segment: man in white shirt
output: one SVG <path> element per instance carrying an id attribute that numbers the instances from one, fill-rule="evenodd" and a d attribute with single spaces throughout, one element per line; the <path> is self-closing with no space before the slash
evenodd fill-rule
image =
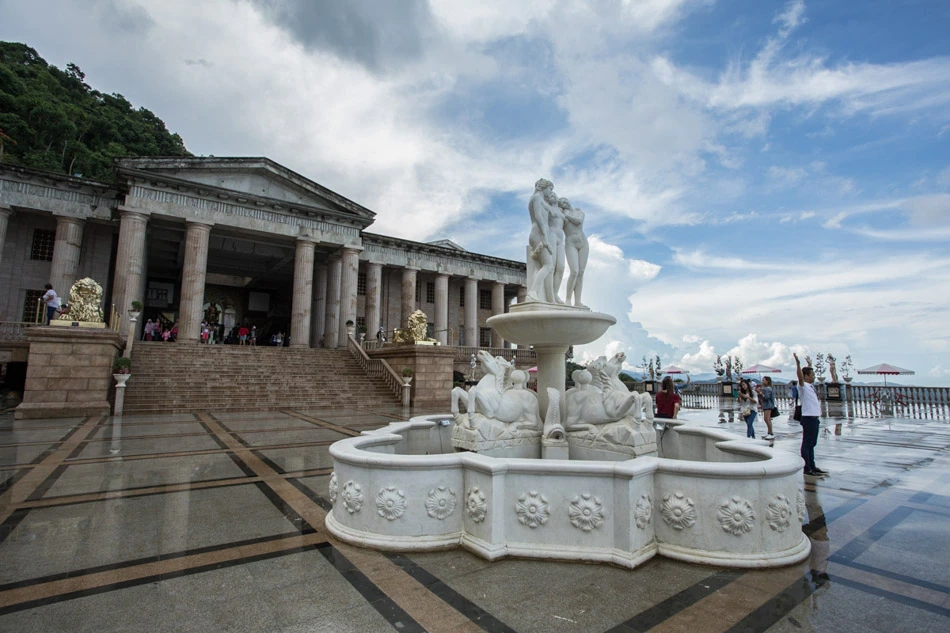
<path id="1" fill-rule="evenodd" d="M 803 430 L 801 449 L 801 456 L 805 462 L 804 474 L 808 476 L 820 477 L 828 474 L 827 471 L 822 470 L 817 467 L 814 460 L 814 449 L 817 443 L 819 433 L 821 406 L 814 386 L 815 376 L 813 368 L 809 366 L 802 368 L 798 355 L 794 354 L 800 390 L 801 405 L 802 409 L 800 422 Z"/>
<path id="2" fill-rule="evenodd" d="M 52 285 L 48 283 L 45 286 L 46 291 L 42 298 L 43 301 L 46 302 L 47 307 L 46 324 L 49 324 L 55 312 L 60 309 L 61 305 L 60 300 Z"/>

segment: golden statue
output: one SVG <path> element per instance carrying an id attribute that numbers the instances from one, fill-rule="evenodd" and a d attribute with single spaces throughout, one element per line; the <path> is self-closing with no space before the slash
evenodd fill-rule
<path id="1" fill-rule="evenodd" d="M 73 284 L 69 292 L 68 309 L 64 310 L 58 319 L 67 321 L 100 323 L 104 321 L 101 307 L 102 287 L 91 278 L 85 278 L 77 281 Z"/>
<path id="2" fill-rule="evenodd" d="M 393 343 L 412 344 L 420 344 L 439 345 L 438 341 L 427 337 L 427 318 L 424 312 L 420 310 L 417 310 L 410 315 L 406 329 L 396 329 L 393 339 Z"/>

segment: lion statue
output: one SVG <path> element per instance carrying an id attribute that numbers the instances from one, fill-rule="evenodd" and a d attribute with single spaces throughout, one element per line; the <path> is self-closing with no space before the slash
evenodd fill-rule
<path id="1" fill-rule="evenodd" d="M 63 320 L 100 323 L 104 321 L 101 307 L 102 293 L 102 287 L 91 278 L 84 278 L 75 282 L 70 289 L 68 305 L 59 318 Z"/>
<path id="2" fill-rule="evenodd" d="M 420 310 L 416 310 L 409 316 L 407 327 L 403 329 L 396 329 L 393 339 L 393 343 L 401 343 L 408 344 L 421 343 L 438 344 L 438 341 L 427 337 L 428 326 L 426 314 Z"/>

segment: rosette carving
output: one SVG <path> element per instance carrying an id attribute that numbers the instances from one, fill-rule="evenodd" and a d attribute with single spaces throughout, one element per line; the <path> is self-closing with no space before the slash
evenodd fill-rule
<path id="1" fill-rule="evenodd" d="M 348 513 L 352 514 L 360 511 L 363 503 L 363 496 L 361 486 L 351 480 L 345 483 L 340 494 L 344 505 Z"/>
<path id="2" fill-rule="evenodd" d="M 717 515 L 722 528 L 726 532 L 736 536 L 741 536 L 747 533 L 752 529 L 755 520 L 755 516 L 753 508 L 750 502 L 737 496 L 734 496 L 720 506 Z"/>
<path id="3" fill-rule="evenodd" d="M 661 509 L 661 514 L 666 524 L 677 530 L 681 530 L 694 526 L 696 518 L 695 505 L 692 499 L 685 497 L 684 493 L 680 492 L 675 492 L 664 497 L 663 503 Z"/>
<path id="4" fill-rule="evenodd" d="M 328 493 L 330 502 L 335 504 L 338 495 L 339 487 L 337 475 L 334 470 L 331 474 L 328 486 Z"/>
<path id="5" fill-rule="evenodd" d="M 638 500 L 635 507 L 634 515 L 637 527 L 640 529 L 645 529 L 652 519 L 653 509 L 653 504 L 651 496 L 648 494 L 642 494 Z"/>
<path id="6" fill-rule="evenodd" d="M 603 506 L 600 499 L 589 494 L 585 493 L 574 497 L 570 503 L 568 509 L 568 513 L 570 521 L 573 526 L 586 532 L 599 527 L 603 524 L 604 518 Z"/>
<path id="7" fill-rule="evenodd" d="M 486 496 L 477 486 L 473 486 L 468 491 L 466 495 L 466 510 L 470 518 L 477 523 L 483 522 L 487 514 L 487 507 Z"/>
<path id="8" fill-rule="evenodd" d="M 406 509 L 407 503 L 404 493 L 392 486 L 380 490 L 376 498 L 377 513 L 382 517 L 390 521 L 402 517 Z"/>
<path id="9" fill-rule="evenodd" d="M 442 520 L 453 513 L 457 503 L 457 496 L 456 492 L 447 486 L 443 485 L 429 491 L 425 501 L 425 506 L 427 513 L 430 517 Z"/>
<path id="10" fill-rule="evenodd" d="M 545 496 L 536 491 L 524 492 L 520 497 L 516 505 L 516 512 L 519 522 L 533 529 L 546 524 L 550 515 L 549 504 Z"/>
<path id="11" fill-rule="evenodd" d="M 783 495 L 777 495 L 773 501 L 767 505 L 767 521 L 771 529 L 780 532 L 784 532 L 791 525 L 792 509 L 788 498 Z"/>

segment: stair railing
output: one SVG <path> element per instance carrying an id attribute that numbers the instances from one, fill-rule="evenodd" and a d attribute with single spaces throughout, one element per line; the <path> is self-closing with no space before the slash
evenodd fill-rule
<path id="1" fill-rule="evenodd" d="M 403 396 L 403 380 L 384 359 L 371 359 L 356 340 L 352 336 L 347 336 L 347 349 L 367 375 L 375 377 L 379 376 L 383 378 L 387 385 L 392 391 L 395 398 L 402 400 Z"/>

